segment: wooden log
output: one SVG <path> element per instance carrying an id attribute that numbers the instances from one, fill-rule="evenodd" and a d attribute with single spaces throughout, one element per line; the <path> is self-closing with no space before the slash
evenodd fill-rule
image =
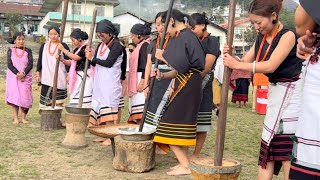
<path id="1" fill-rule="evenodd" d="M 76 114 L 66 113 L 66 135 L 64 141 L 63 139 L 62 145 L 67 148 L 74 149 L 78 149 L 83 148 L 88 146 L 87 141 L 86 143 L 85 135 L 86 129 L 88 125 L 90 115 L 86 115 Z"/>
<path id="2" fill-rule="evenodd" d="M 40 110 L 41 118 L 41 129 L 45 131 L 49 131 L 53 130 L 60 129 L 62 128 L 62 124 L 60 120 L 61 118 L 61 116 L 62 108 L 57 108 L 53 109 L 49 108 L 47 109 L 42 109 Z"/>
<path id="3" fill-rule="evenodd" d="M 229 68 L 225 66 L 224 71 L 222 87 L 221 102 L 220 106 L 218 119 L 217 124 L 217 133 L 215 145 L 215 165 L 220 166 L 222 163 L 224 149 L 225 137 L 226 130 L 227 112 L 228 99 L 229 85 L 231 72 Z M 227 39 L 227 43 L 229 47 L 232 47 L 234 35 L 234 23 L 235 19 L 236 1 L 238 0 L 230 0 L 229 3 L 229 9 L 228 28 Z M 230 48 L 228 53 L 232 56 L 232 48 Z"/>
<path id="4" fill-rule="evenodd" d="M 222 162 L 222 166 L 214 166 L 214 160 L 211 158 L 203 158 L 192 161 L 190 164 L 190 169 L 191 169 L 194 180 L 237 180 L 239 176 L 241 169 L 241 164 L 237 161 L 224 159 Z"/>
<path id="5" fill-rule="evenodd" d="M 113 165 L 114 169 L 122 171 L 138 173 L 146 172 L 149 171 L 154 168 L 155 164 L 155 148 L 154 144 L 152 140 L 144 141 L 129 141 L 123 140 L 120 136 L 116 136 L 118 137 L 115 137 L 115 156 L 113 160 Z"/>

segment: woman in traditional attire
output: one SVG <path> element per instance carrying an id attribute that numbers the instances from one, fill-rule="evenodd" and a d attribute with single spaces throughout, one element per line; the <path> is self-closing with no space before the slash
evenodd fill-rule
<path id="1" fill-rule="evenodd" d="M 132 40 L 137 46 L 131 54 L 130 56 L 129 65 L 128 85 L 129 107 L 129 112 L 130 116 L 128 120 L 129 123 L 135 123 L 139 124 L 142 118 L 143 110 L 145 101 L 144 90 L 146 84 L 144 80 L 145 78 L 145 69 L 147 61 L 147 51 L 150 41 L 148 37 L 151 32 L 151 28 L 149 24 L 135 24 L 131 29 L 131 36 Z"/>
<path id="2" fill-rule="evenodd" d="M 149 101 L 149 105 L 147 111 L 144 127 L 147 127 L 156 129 L 163 113 L 163 110 L 169 96 L 170 87 L 171 79 L 164 79 L 160 81 L 156 80 L 154 83 L 153 91 Z M 146 68 L 145 73 L 145 85 L 146 87 L 144 91 L 146 97 L 149 90 L 148 86 L 151 72 L 151 69 L 153 69 L 156 58 L 155 57 L 155 53 L 157 48 L 159 48 L 161 39 L 164 29 L 163 22 L 162 24 L 161 18 L 162 12 L 159 12 L 156 16 L 155 21 L 156 29 L 159 35 L 153 40 L 152 40 L 148 47 L 148 56 Z M 171 67 L 161 61 L 159 61 L 158 69 L 162 72 L 167 72 L 171 71 Z M 165 49 L 167 46 L 170 38 L 169 33 L 166 37 L 163 47 Z"/>
<path id="3" fill-rule="evenodd" d="M 49 106 L 51 106 L 52 100 L 53 78 L 55 70 L 56 63 L 56 59 L 58 54 L 58 47 L 60 44 L 59 40 L 60 32 L 58 27 L 53 26 L 48 29 L 49 40 L 42 44 L 39 51 L 39 56 L 37 66 L 36 79 L 38 83 L 42 82 L 41 83 L 40 106 L 39 104 L 40 109 Z M 64 64 L 65 60 L 70 59 L 65 54 L 60 60 L 58 68 L 58 80 L 57 84 L 56 105 L 59 106 L 63 106 L 64 101 L 67 97 L 67 91 L 66 78 L 67 74 L 66 65 Z M 69 47 L 64 43 L 61 44 L 69 51 Z"/>
<path id="4" fill-rule="evenodd" d="M 205 69 L 201 73 L 203 94 L 201 103 L 197 119 L 197 129 L 196 146 L 193 154 L 190 159 L 198 158 L 200 154 L 206 138 L 208 133 L 211 129 L 212 109 L 213 109 L 212 104 L 213 95 L 212 91 L 213 75 L 212 69 L 213 70 L 215 62 L 221 53 L 220 50 L 219 40 L 214 36 L 207 32 L 207 25 L 211 23 L 207 18 L 205 14 L 195 13 L 191 15 L 194 24 L 193 31 L 200 39 L 203 47 L 206 54 L 205 63 Z"/>
<path id="5" fill-rule="evenodd" d="M 290 172 L 290 179 L 295 180 L 320 180 L 320 113 L 319 109 L 320 103 L 320 65 L 319 61 L 320 55 L 320 41 L 319 37 L 320 31 L 320 14 L 319 9 L 320 5 L 320 1 L 310 0 L 300 0 L 300 5 L 296 11 L 296 30 L 298 34 L 302 36 L 298 41 L 297 55 L 302 59 L 307 59 L 304 63 L 306 66 L 303 85 L 302 96 L 301 112 L 297 126 L 297 131 L 294 139 L 295 143 L 293 157 Z"/>
<path id="6" fill-rule="evenodd" d="M 153 71 L 151 75 L 157 75 L 157 79 L 170 79 L 175 78 L 174 91 L 170 99 L 158 126 L 154 139 L 154 142 L 165 144 L 173 151 L 179 162 L 179 166 L 176 166 L 167 172 L 168 175 L 179 175 L 190 174 L 189 164 L 187 154 L 184 148 L 187 146 L 192 146 L 196 145 L 197 114 L 198 114 L 202 96 L 202 90 L 201 86 L 202 82 L 201 73 L 204 69 L 205 63 L 205 53 L 200 41 L 194 33 L 190 29 L 186 28 L 186 16 L 178 10 L 173 9 L 167 31 L 170 35 L 172 37 L 166 49 L 164 50 L 157 49 L 155 57 L 173 67 L 171 71 L 163 73 L 158 70 Z M 167 12 L 162 13 L 162 22 L 164 22 Z"/>
<path id="7" fill-rule="evenodd" d="M 247 71 L 233 70 L 231 74 L 230 81 L 230 86 L 233 91 L 232 96 L 231 102 L 235 103 L 239 102 L 239 106 L 240 108 L 243 103 L 243 106 L 246 106 L 246 104 L 248 101 L 248 97 L 250 82 L 251 76 L 252 78 L 252 73 Z"/>
<path id="8" fill-rule="evenodd" d="M 12 106 L 13 110 L 13 124 L 19 124 L 18 116 L 19 108 L 21 109 L 22 114 L 22 118 L 21 123 L 28 123 L 26 116 L 29 110 L 32 106 L 33 99 L 32 94 L 32 76 L 33 58 L 31 49 L 25 47 L 25 37 L 23 32 L 15 33 L 13 39 L 16 45 L 12 48 L 8 49 L 7 56 L 7 64 L 8 66 L 6 78 L 6 103 L 11 106 Z"/>
<path id="9" fill-rule="evenodd" d="M 68 80 L 70 95 L 70 105 L 78 105 L 81 88 L 82 80 L 84 75 L 85 63 L 86 62 L 85 51 L 87 44 L 88 34 L 80 29 L 76 29 L 71 33 L 70 37 L 73 44 L 76 48 L 74 49 L 73 53 L 69 52 L 61 43 L 58 48 L 72 60 L 65 60 L 64 63 L 70 67 L 68 75 Z M 90 69 L 90 64 L 89 62 L 86 81 L 83 99 L 83 103 L 82 107 L 91 108 L 92 90 L 93 75 Z"/>
<path id="10" fill-rule="evenodd" d="M 289 30 L 284 27 L 279 20 L 279 15 L 282 5 L 282 0 L 255 0 L 250 4 L 249 13 L 249 17 L 255 28 L 259 33 L 254 45 L 246 55 L 240 60 L 226 53 L 224 55 L 224 65 L 232 69 L 236 69 L 256 73 L 263 73 L 268 76 L 271 84 L 269 87 L 267 110 L 263 126 L 261 146 L 259 158 L 259 166 L 258 179 L 272 179 L 273 174 L 278 174 L 282 165 L 284 166 L 284 175 L 285 179 L 289 179 L 290 161 L 292 152 L 293 142 L 291 136 L 295 134 L 298 118 L 300 111 L 300 93 L 301 81 L 299 77 L 302 69 L 302 61 L 296 55 L 296 42 L 297 36 L 294 32 Z M 226 45 L 224 53 L 230 48 Z"/>
<path id="11" fill-rule="evenodd" d="M 92 105 L 92 109 L 90 115 L 90 123 L 93 125 L 98 125 L 111 123 L 112 124 L 118 124 L 118 110 L 120 102 L 121 92 L 121 84 L 120 80 L 121 72 L 121 65 L 123 53 L 123 48 L 119 41 L 116 37 L 119 35 L 118 31 L 112 23 L 108 20 L 102 20 L 97 23 L 96 33 L 102 42 L 98 44 L 95 55 L 93 54 L 91 49 L 87 47 L 86 52 L 86 57 L 90 60 L 92 65 L 95 66 L 95 75 L 93 83 Z"/>

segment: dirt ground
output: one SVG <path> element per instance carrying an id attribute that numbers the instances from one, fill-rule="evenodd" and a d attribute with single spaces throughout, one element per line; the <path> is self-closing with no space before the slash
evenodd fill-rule
<path id="1" fill-rule="evenodd" d="M 89 147 L 79 150 L 72 150 L 62 147 L 61 143 L 65 136 L 65 129 L 58 130 L 49 132 L 40 130 L 40 116 L 38 112 L 39 94 L 40 88 L 35 84 L 33 90 L 34 104 L 27 117 L 30 123 L 26 125 L 21 124 L 17 125 L 13 125 L 11 108 L 5 104 L 5 80 L 0 78 L 0 164 L 0 179 L 60 179 L 110 179 L 121 180 L 125 179 L 136 180 L 144 179 L 149 180 L 156 179 L 181 179 L 185 180 L 192 179 L 191 175 L 179 177 L 166 176 L 166 171 L 171 167 L 178 164 L 172 153 L 165 155 L 156 155 L 156 167 L 152 171 L 145 173 L 128 173 L 114 170 L 112 166 L 112 152 L 111 147 L 103 147 L 91 141 L 97 137 L 86 132 L 86 139 L 89 144 Z M 261 135 L 262 124 L 264 116 L 258 115 L 251 112 L 251 104 L 249 100 L 248 106 L 244 108 L 238 108 L 238 106 L 231 103 L 228 106 L 228 116 L 224 158 L 227 158 L 240 161 L 242 165 L 242 170 L 239 179 L 248 180 L 256 179 L 257 175 L 257 164 Z M 202 152 L 202 157 L 209 156 L 213 158 L 217 116 L 213 116 L 212 121 L 212 129 L 207 139 Z M 126 107 L 122 114 L 122 121 L 125 122 L 128 116 L 126 103 Z M 5 67 L 6 57 L 0 55 L 0 59 Z M 32 46 L 35 52 L 38 45 L 33 43 Z M 283 179 L 282 176 L 273 179 Z"/>

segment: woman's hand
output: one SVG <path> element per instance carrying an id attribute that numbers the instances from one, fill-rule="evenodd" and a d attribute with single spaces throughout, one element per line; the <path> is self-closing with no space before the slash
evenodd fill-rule
<path id="1" fill-rule="evenodd" d="M 167 64 L 167 62 L 163 57 L 164 50 L 162 49 L 156 49 L 155 57 L 159 60 L 160 60 Z"/>
<path id="2" fill-rule="evenodd" d="M 93 57 L 92 50 L 91 48 L 87 46 L 85 50 L 86 58 L 91 61 L 92 61 Z"/>
<path id="3" fill-rule="evenodd" d="M 316 33 L 312 33 L 308 30 L 307 30 L 305 35 L 301 36 L 298 40 L 297 48 L 297 52 L 296 54 L 298 58 L 302 59 L 306 59 L 308 54 L 312 54 L 315 50 L 313 47 L 314 42 L 315 43 L 317 35 Z"/>
<path id="4" fill-rule="evenodd" d="M 64 46 L 60 43 L 58 45 L 58 49 L 63 52 L 65 50 Z"/>
<path id="5" fill-rule="evenodd" d="M 144 90 L 144 96 L 147 97 L 149 92 L 149 87 L 146 87 Z"/>
<path id="6" fill-rule="evenodd" d="M 154 77 L 159 80 L 161 80 L 163 77 L 163 73 L 160 72 L 159 69 L 152 69 L 151 74 L 150 72 L 150 77 Z"/>
<path id="7" fill-rule="evenodd" d="M 225 53 L 223 57 L 223 60 L 224 66 L 228 67 L 232 69 L 237 69 L 239 67 L 240 63 L 240 62 L 229 54 L 227 53 Z"/>
<path id="8" fill-rule="evenodd" d="M 224 44 L 223 53 L 224 54 L 229 53 L 230 47 L 226 44 Z M 235 48 L 236 47 L 232 46 L 232 56 L 235 56 Z"/>
<path id="9" fill-rule="evenodd" d="M 41 76 L 40 72 L 36 72 L 36 82 L 39 83 L 41 82 Z"/>
<path id="10" fill-rule="evenodd" d="M 25 75 L 25 73 L 23 72 L 18 72 L 17 75 L 18 79 L 20 80 L 24 79 Z"/>
<path id="11" fill-rule="evenodd" d="M 141 80 L 138 85 L 137 88 L 137 90 L 138 92 L 142 92 L 144 89 L 144 80 Z"/>

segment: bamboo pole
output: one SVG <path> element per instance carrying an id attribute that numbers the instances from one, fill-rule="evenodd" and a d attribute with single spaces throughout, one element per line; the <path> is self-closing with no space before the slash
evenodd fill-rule
<path id="1" fill-rule="evenodd" d="M 224 149 L 225 135 L 226 126 L 227 110 L 228 98 L 229 84 L 231 71 L 228 67 L 224 67 L 224 72 L 222 88 L 222 92 L 220 108 L 218 120 L 217 125 L 217 133 L 215 147 L 215 152 L 214 165 L 217 166 L 221 166 L 222 164 L 223 153 Z M 236 0 L 230 0 L 229 3 L 229 11 L 228 26 L 227 43 L 230 48 L 228 54 L 232 54 L 232 47 L 234 35 L 234 26 L 235 16 Z"/>
<path id="2" fill-rule="evenodd" d="M 81 108 L 83 103 L 83 98 L 84 94 L 85 86 L 87 75 L 88 68 L 89 62 L 88 58 L 87 60 L 86 58 L 84 73 L 82 83 L 81 85 L 81 89 L 80 93 L 79 98 L 78 108 Z M 87 47 L 91 48 L 92 44 L 92 41 L 95 28 L 97 12 L 97 11 L 96 7 L 93 12 L 91 25 L 90 30 L 89 38 Z"/>
<path id="3" fill-rule="evenodd" d="M 58 54 L 59 56 L 57 60 L 56 61 L 54 77 L 53 83 L 52 100 L 52 108 L 55 108 L 56 103 L 57 87 L 58 77 L 59 63 L 60 65 L 61 52 L 62 51 L 58 50 Z M 60 41 L 62 44 L 64 35 L 66 20 L 67 16 L 68 6 L 69 0 L 64 0 L 64 6 L 63 11 L 61 24 L 60 31 Z"/>
<path id="4" fill-rule="evenodd" d="M 139 132 L 142 132 L 144 123 L 145 122 L 146 114 L 147 110 L 149 106 L 150 99 L 152 96 L 155 79 L 155 77 L 151 77 L 150 79 L 149 90 L 147 97 L 145 101 L 144 109 L 142 118 L 139 129 Z M 158 48 L 162 49 L 165 41 L 166 34 L 169 22 L 171 17 L 171 13 L 173 8 L 174 0 L 170 0 L 169 6 L 166 17 L 164 32 L 162 35 L 160 43 L 160 47 Z M 155 61 L 155 65 L 154 67 L 155 69 L 159 67 L 158 66 L 159 61 L 157 58 Z"/>

